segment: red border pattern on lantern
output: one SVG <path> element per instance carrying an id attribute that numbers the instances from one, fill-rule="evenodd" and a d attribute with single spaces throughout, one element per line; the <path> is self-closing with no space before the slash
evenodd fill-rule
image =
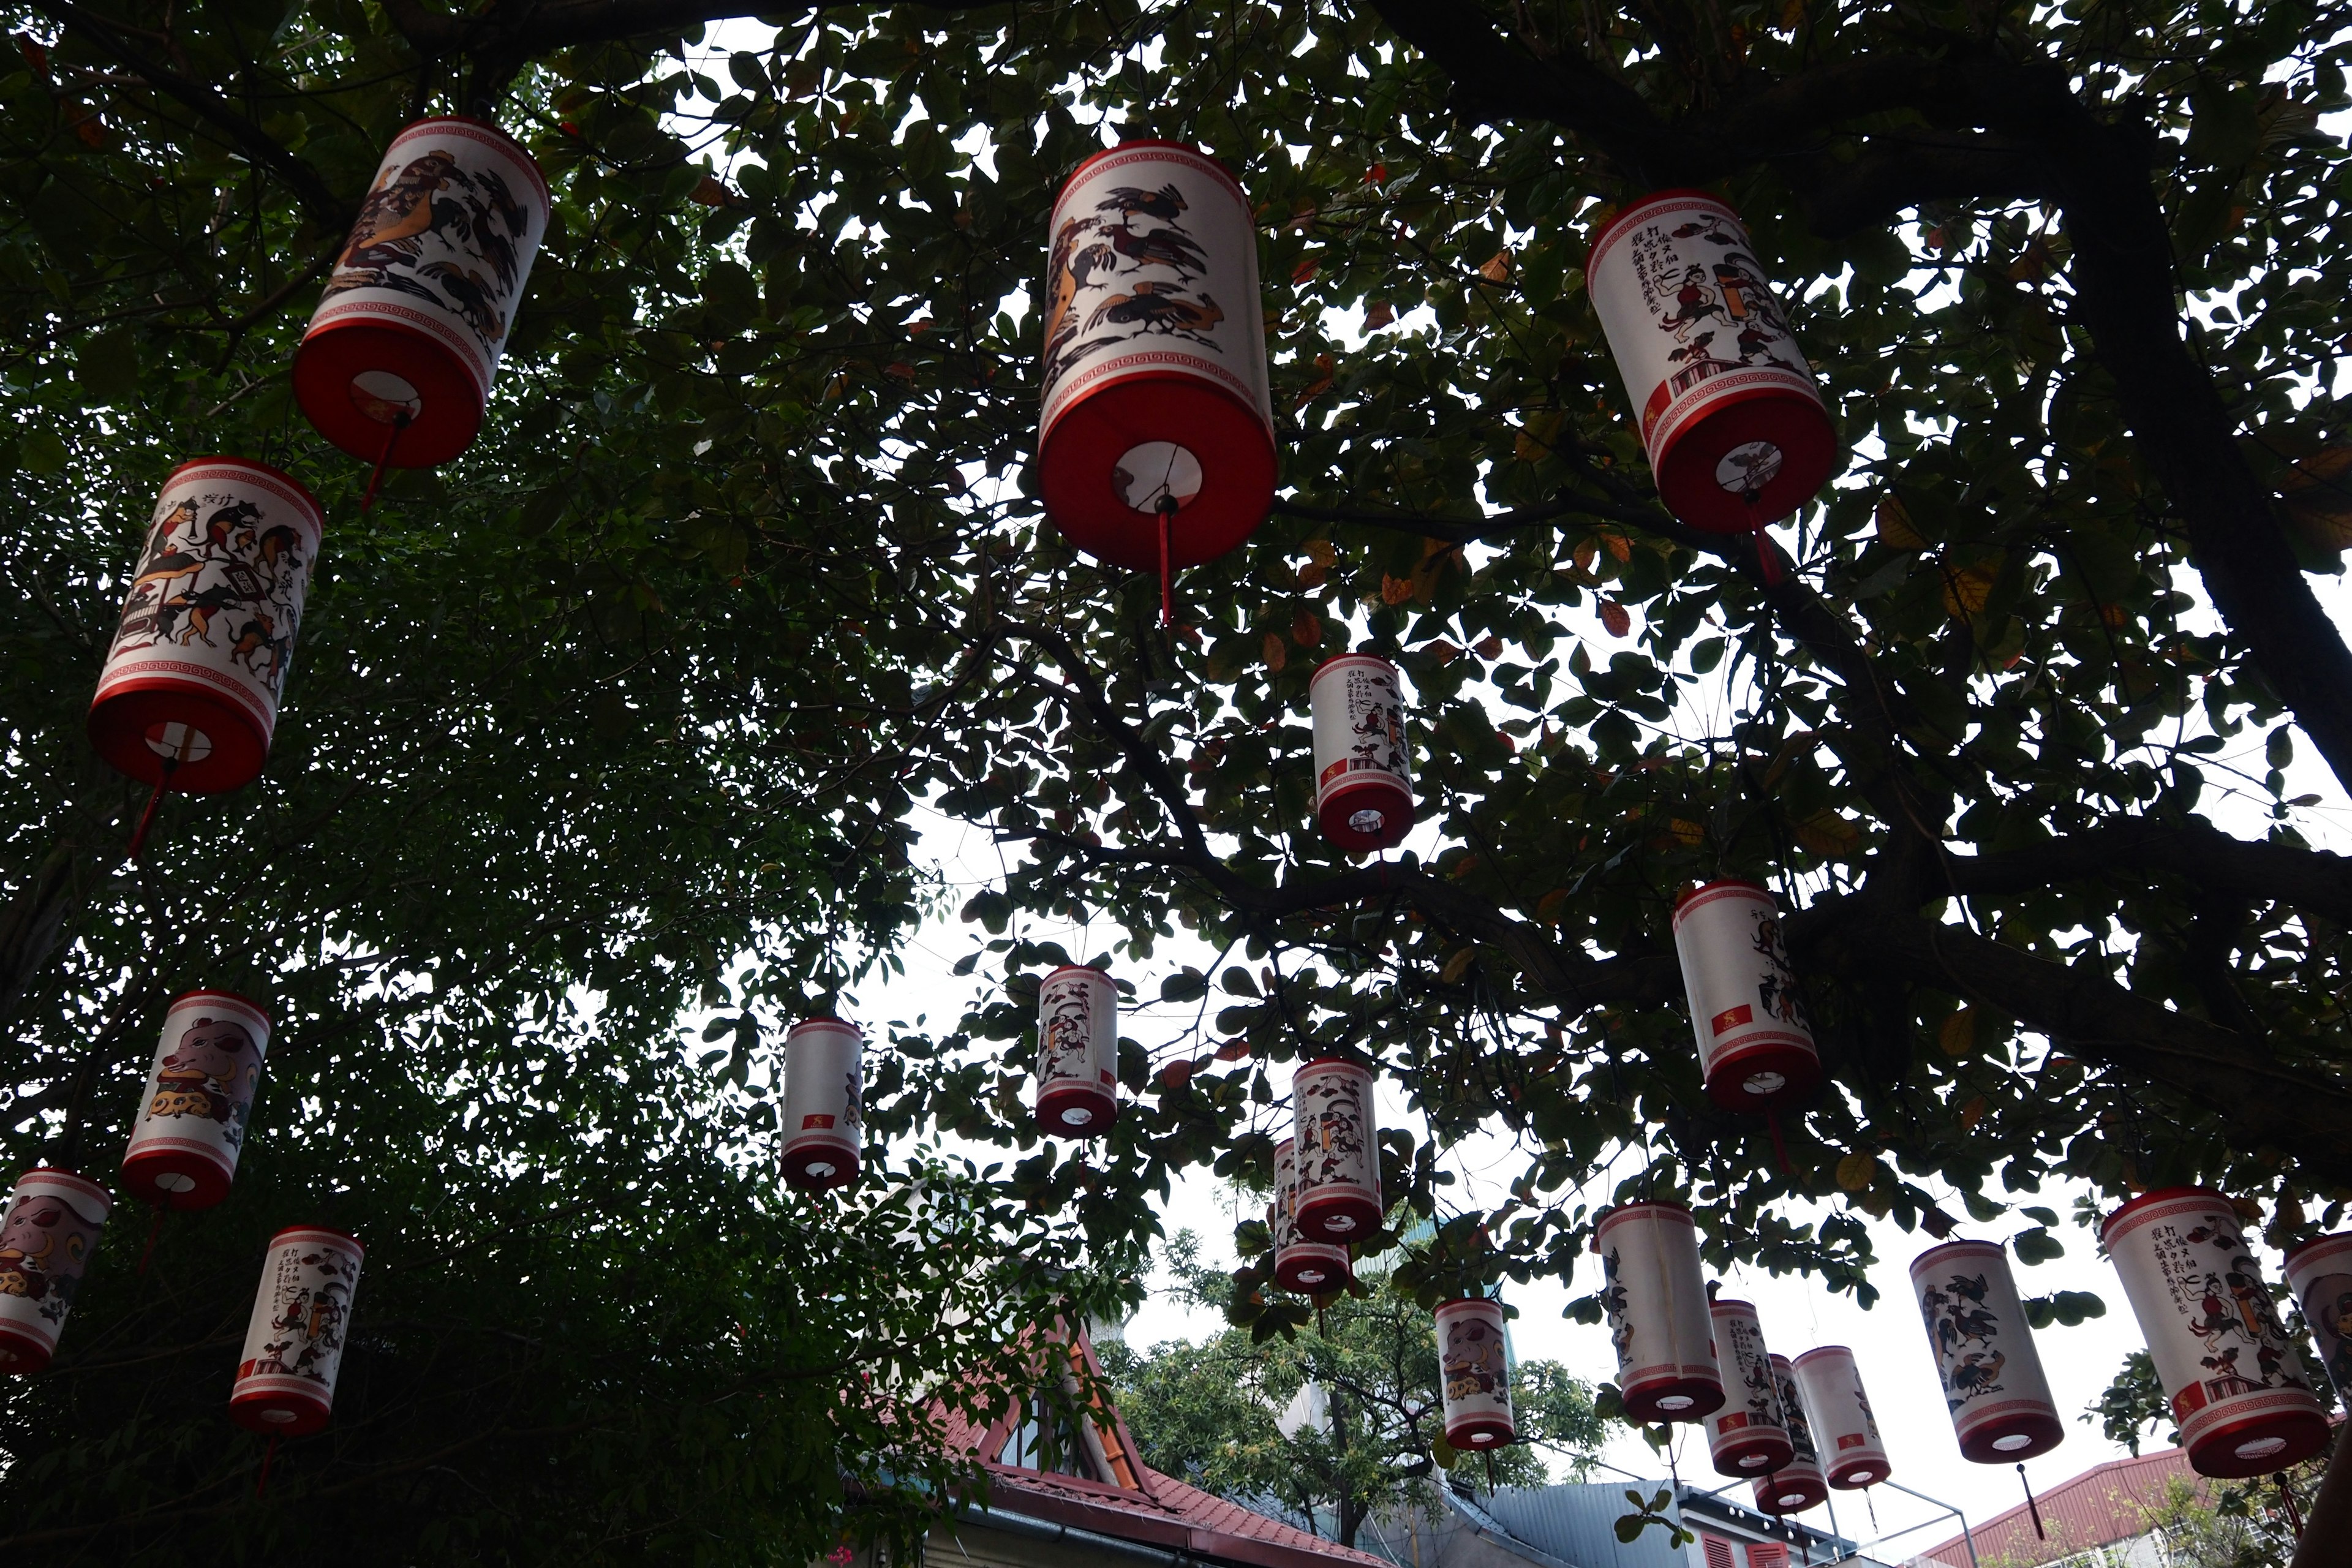
<path id="1" fill-rule="evenodd" d="M 1039 445 L 1086 388 L 1110 374 L 1155 366 L 1176 369 L 1208 381 L 1232 395 L 1254 412 L 1258 412 L 1252 389 L 1218 363 L 1176 350 L 1157 348 L 1132 352 L 1097 363 L 1055 384 L 1055 402 L 1041 424 Z"/>

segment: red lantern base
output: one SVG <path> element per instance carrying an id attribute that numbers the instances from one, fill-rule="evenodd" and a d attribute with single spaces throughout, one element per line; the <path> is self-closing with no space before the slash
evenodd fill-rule
<path id="1" fill-rule="evenodd" d="M 1416 817 L 1411 795 L 1386 779 L 1369 779 L 1343 786 L 1324 798 L 1318 809 L 1319 825 L 1326 837 L 1343 851 L 1363 855 L 1399 845 L 1409 833 Z"/>
<path id="2" fill-rule="evenodd" d="M 1516 1437 L 1515 1428 L 1508 1417 L 1496 1414 L 1467 1415 L 1445 1426 L 1445 1437 L 1448 1444 L 1458 1451 L 1482 1451 L 1510 1444 Z"/>
<path id="3" fill-rule="evenodd" d="M 1828 1483 L 1832 1489 L 1851 1490 L 1865 1489 L 1886 1479 L 1891 1473 L 1891 1466 L 1883 1461 L 1870 1460 L 1832 1468 L 1828 1475 Z"/>
<path id="4" fill-rule="evenodd" d="M 1092 1137 L 1107 1130 L 1117 1115 L 1117 1098 L 1109 1090 L 1066 1081 L 1046 1089 L 1039 1096 L 1035 1109 L 1039 1123 L 1047 1132 L 1075 1138 Z"/>
<path id="5" fill-rule="evenodd" d="M 257 1433 L 287 1437 L 305 1436 L 322 1429 L 330 1419 L 331 1405 L 303 1387 L 259 1387 L 232 1395 L 229 1417 L 240 1426 Z M 290 1378 L 269 1380 L 289 1384 L 296 1382 Z"/>
<path id="6" fill-rule="evenodd" d="M 1793 514 L 1817 493 L 1835 468 L 1838 442 L 1822 405 L 1790 387 L 1761 387 L 1728 397 L 1673 435 L 1654 475 L 1666 510 L 1688 525 L 1711 531 L 1741 534 Z M 1778 450 L 1777 468 L 1760 484 L 1752 506 L 1738 487 L 1739 451 L 1761 446 Z"/>
<path id="7" fill-rule="evenodd" d="M 1110 565 L 1156 573 L 1161 564 L 1160 514 L 1130 506 L 1116 476 L 1121 458 L 1137 447 L 1154 443 L 1177 443 L 1199 463 L 1200 486 L 1170 521 L 1168 563 L 1171 569 L 1207 563 L 1240 545 L 1270 512 L 1276 484 L 1276 450 L 1256 412 L 1200 378 L 1181 374 L 1130 377 L 1070 405 L 1045 436 L 1038 458 L 1039 491 L 1045 510 L 1073 546 Z"/>
<path id="8" fill-rule="evenodd" d="M 856 1152 L 835 1142 L 812 1140 L 786 1146 L 781 1161 L 783 1178 L 788 1184 L 803 1190 L 821 1191 L 850 1184 L 859 1177 L 859 1163 Z"/>
<path id="9" fill-rule="evenodd" d="M 2057 1447 L 2064 1437 L 2064 1426 L 2053 1413 L 2028 1411 L 1990 1421 L 1958 1436 L 1962 1457 L 1974 1463 L 2004 1464 L 2032 1458 Z"/>
<path id="10" fill-rule="evenodd" d="M 94 749 L 112 768 L 142 783 L 153 784 L 163 780 L 167 756 L 177 759 L 170 773 L 169 789 L 184 794 L 224 794 L 242 787 L 259 774 L 267 759 L 269 742 L 243 706 L 192 688 L 189 679 L 160 673 L 133 679 L 109 692 L 90 709 L 86 727 Z"/>
<path id="11" fill-rule="evenodd" d="M 1698 1421 L 1720 1409 L 1727 1396 L 1719 1379 L 1698 1376 L 1685 1376 L 1647 1382 L 1623 1389 L 1622 1405 L 1629 1418 L 1645 1424 Z"/>
<path id="12" fill-rule="evenodd" d="M 1341 1244 L 1360 1240 L 1372 1235 L 1378 1228 L 1382 1215 L 1377 1203 L 1362 1194 L 1351 1191 L 1308 1194 L 1300 1199 L 1295 1221 L 1299 1235 L 1308 1239 Z"/>
<path id="13" fill-rule="evenodd" d="M 227 1196 L 234 1173 L 222 1166 L 207 1148 L 176 1148 L 152 1141 L 127 1156 L 121 1169 L 121 1184 L 125 1192 L 160 1208 L 191 1212 L 214 1207 Z"/>
<path id="14" fill-rule="evenodd" d="M 1753 1436 L 1732 1439 L 1713 1453 L 1713 1465 L 1717 1473 L 1744 1479 L 1759 1478 L 1788 1467 L 1794 1458 L 1794 1447 L 1786 1436 L 1765 1429 Z"/>
<path id="15" fill-rule="evenodd" d="M 394 468 L 426 468 L 455 458 L 471 444 L 483 419 L 484 395 L 467 365 L 450 350 L 429 337 L 375 321 L 355 321 L 325 327 L 303 340 L 293 364 L 293 391 L 305 416 L 319 432 L 340 449 L 371 465 L 382 460 Z M 410 421 L 392 442 L 398 416 L 406 412 Z"/>
<path id="16" fill-rule="evenodd" d="M 1707 1074 L 1704 1087 L 1710 1099 L 1727 1110 L 1753 1112 L 1782 1107 L 1811 1095 L 1822 1081 L 1822 1067 L 1817 1052 L 1796 1041 L 1767 1039 L 1718 1058 Z"/>
<path id="17" fill-rule="evenodd" d="M 1754 1491 L 1756 1506 L 1764 1513 L 1780 1516 L 1801 1512 L 1821 1505 L 1828 1499 L 1828 1488 L 1822 1477 L 1811 1474 L 1786 1473 L 1760 1479 L 1756 1482 Z"/>
<path id="18" fill-rule="evenodd" d="M 51 1359 L 52 1348 L 27 1335 L 0 1324 L 0 1374 L 28 1375 L 44 1370 Z"/>
<path id="19" fill-rule="evenodd" d="M 2190 1467 L 2201 1475 L 2216 1479 L 2244 1479 L 2272 1473 L 2312 1457 L 2326 1446 L 2328 1432 L 2327 1417 L 2314 1405 L 2306 1407 L 2261 1412 L 2218 1426 L 2188 1444 Z"/>
<path id="20" fill-rule="evenodd" d="M 1284 1289 L 1302 1294 L 1321 1295 L 1343 1289 L 1351 1281 L 1351 1265 L 1346 1249 L 1335 1247 L 1307 1246 L 1282 1248 L 1276 1255 L 1275 1279 Z"/>

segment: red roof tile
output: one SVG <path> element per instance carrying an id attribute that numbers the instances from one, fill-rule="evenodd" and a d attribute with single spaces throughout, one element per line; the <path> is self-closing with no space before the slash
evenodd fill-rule
<path id="1" fill-rule="evenodd" d="M 2185 1449 L 2168 1446 L 2139 1457 L 2105 1462 L 2043 1493 L 2036 1500 L 2048 1539 L 2037 1539 L 2029 1510 L 2023 1503 L 1971 1530 L 1978 1560 L 1988 1568 L 2029 1568 L 2092 1548 L 2131 1539 L 2147 1532 L 2147 1510 L 2161 1502 L 2177 1479 L 2201 1489 L 2205 1483 L 2189 1468 Z M 1958 1568 L 1969 1568 L 1967 1542 L 1958 1535 L 1927 1551 L 1925 1557 Z"/>

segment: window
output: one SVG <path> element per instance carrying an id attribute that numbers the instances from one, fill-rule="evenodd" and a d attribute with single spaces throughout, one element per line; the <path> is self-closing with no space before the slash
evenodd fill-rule
<path id="1" fill-rule="evenodd" d="M 1789 1568 L 1789 1553 L 1786 1545 L 1770 1542 L 1757 1542 L 1748 1545 L 1747 1551 L 1748 1568 Z"/>
<path id="2" fill-rule="evenodd" d="M 1066 1413 L 1039 1394 L 1033 1394 L 1019 1413 L 997 1458 L 1000 1463 L 1017 1468 L 1100 1481 L 1083 1439 Z"/>
<path id="3" fill-rule="evenodd" d="M 1733 1546 L 1730 1542 L 1717 1536 L 1702 1533 L 1699 1538 L 1706 1563 L 1706 1568 L 1736 1568 Z"/>

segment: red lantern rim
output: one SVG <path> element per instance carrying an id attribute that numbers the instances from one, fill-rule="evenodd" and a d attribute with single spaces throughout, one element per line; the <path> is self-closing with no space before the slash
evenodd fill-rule
<path id="1" fill-rule="evenodd" d="M 1769 900 L 1771 897 L 1770 889 L 1763 884 L 1748 879 L 1738 878 L 1721 878 L 1693 885 L 1682 890 L 1676 897 L 1674 907 L 1677 914 L 1688 901 L 1714 889 L 1728 888 L 1741 888 L 1750 889 L 1765 896 Z"/>
<path id="2" fill-rule="evenodd" d="M 323 531 L 323 510 L 313 493 L 298 479 L 282 469 L 259 460 L 236 454 L 215 453 L 186 459 L 174 466 L 163 481 L 166 487 L 182 473 L 190 468 L 215 463 L 231 463 L 251 468 L 279 480 L 295 489 L 310 508 L 314 524 Z"/>
<path id="3" fill-rule="evenodd" d="M 1139 138 L 1120 142 L 1090 154 L 1075 166 L 1057 190 L 1055 203 L 1056 207 L 1071 185 L 1080 179 L 1087 169 L 1103 159 L 1121 153 L 1154 148 L 1188 153 L 1206 163 L 1215 174 L 1223 178 L 1233 193 L 1247 206 L 1247 198 L 1237 178 L 1226 168 L 1222 161 L 1192 143 L 1163 138 Z"/>
<path id="4" fill-rule="evenodd" d="M 1491 1308 L 1497 1316 L 1503 1316 L 1503 1304 L 1497 1298 L 1469 1296 L 1454 1298 L 1438 1305 L 1433 1310 L 1433 1317 L 1443 1318 L 1450 1312 L 1458 1313 L 1461 1310 L 1472 1308 Z"/>
<path id="5" fill-rule="evenodd" d="M 1722 1315 L 1727 1310 L 1733 1312 L 1743 1312 L 1749 1317 L 1758 1319 L 1760 1327 L 1760 1316 L 1753 1304 L 1744 1300 L 1718 1297 L 1710 1302 L 1710 1315 Z"/>
<path id="6" fill-rule="evenodd" d="M 830 1015 L 814 1015 L 796 1022 L 787 1033 L 787 1039 L 803 1029 L 814 1027 L 835 1027 L 845 1029 L 862 1039 L 862 1031 L 855 1024 Z"/>
<path id="7" fill-rule="evenodd" d="M 1365 652 L 1350 651 L 1333 655 L 1320 662 L 1316 668 L 1313 679 L 1319 680 L 1325 673 L 1343 665 L 1355 663 L 1378 665 L 1394 673 L 1399 673 L 1399 667 L 1392 661 L 1380 655 Z"/>
<path id="8" fill-rule="evenodd" d="M 171 998 L 166 1005 L 166 1013 L 190 1000 L 202 997 L 217 997 L 241 1004 L 260 1014 L 266 1026 L 273 1023 L 269 1010 L 260 1003 L 240 993 L 212 987 L 198 987 L 177 994 Z"/>
<path id="9" fill-rule="evenodd" d="M 468 125 L 487 132 L 503 141 L 519 155 L 536 181 L 542 205 L 551 206 L 551 193 L 536 158 L 520 140 L 501 126 L 488 120 L 460 114 L 444 114 L 425 117 L 404 125 L 386 145 L 386 153 L 412 132 L 431 125 L 449 123 Z"/>
<path id="10" fill-rule="evenodd" d="M 1300 1064 L 1297 1072 L 1302 1074 L 1310 1070 L 1325 1068 L 1341 1068 L 1350 1069 L 1369 1079 L 1372 1076 L 1370 1069 L 1350 1058 L 1334 1056 L 1325 1056 Z"/>
<path id="11" fill-rule="evenodd" d="M 287 1226 L 272 1237 L 268 1245 L 272 1247 L 278 1247 L 291 1237 L 305 1235 L 320 1235 L 337 1238 L 350 1243 L 363 1258 L 365 1247 L 356 1237 L 348 1232 L 333 1226 L 313 1224 Z"/>
<path id="12" fill-rule="evenodd" d="M 1645 1199 L 1610 1207 L 1597 1220 L 1595 1226 L 1596 1238 L 1622 1223 L 1652 1215 L 1678 1216 L 1695 1228 L 1695 1217 L 1688 1206 L 1669 1200 Z"/>
<path id="13" fill-rule="evenodd" d="M 2099 1234 L 2104 1244 L 2120 1220 L 2152 1205 L 2190 1197 L 2210 1199 L 2235 1212 L 2229 1197 L 2214 1189 L 2192 1185 L 2179 1185 L 2151 1190 L 2127 1201 L 2111 1212 L 2102 1220 Z"/>
<path id="14" fill-rule="evenodd" d="M 1696 200 L 1712 204 L 1724 209 L 1744 229 L 1746 226 L 1742 216 L 1722 197 L 1694 187 L 1668 187 L 1648 194 L 1622 210 L 1596 234 L 1588 250 L 1588 271 L 1593 258 L 1600 257 L 1620 229 L 1659 205 Z"/>
<path id="15" fill-rule="evenodd" d="M 2336 1232 L 2310 1238 L 2294 1245 L 2284 1253 L 2282 1258 L 2282 1269 L 2291 1268 L 2296 1258 L 2310 1250 L 2330 1243 L 2342 1244 L 2352 1244 L 2352 1232 Z"/>
<path id="16" fill-rule="evenodd" d="M 2266 1411 L 2219 1426 L 2188 1447 L 2192 1468 L 2201 1475 L 2219 1479 L 2235 1479 L 2268 1474 L 2305 1459 L 2325 1446 L 2331 1423 L 2315 1400 L 2308 1408 Z M 2250 1438 L 2274 1436 L 2283 1438 L 2283 1447 L 2257 1458 L 2241 1458 L 2236 1448 Z M 2296 1452 L 2299 1439 L 2307 1446 Z"/>
<path id="17" fill-rule="evenodd" d="M 2032 1410 L 1990 1420 L 1958 1438 L 1963 1458 L 1973 1463 L 2000 1465 L 2018 1462 L 2050 1451 L 2062 1445 L 2066 1432 L 2063 1420 L 2052 1410 Z M 2004 1449 L 1994 1446 L 2003 1439 L 2021 1436 L 2031 1439 L 2024 1445 Z"/>
<path id="18" fill-rule="evenodd" d="M 1818 1357 L 1842 1357 L 1849 1361 L 1855 1359 L 1850 1347 L 1840 1345 L 1823 1345 L 1812 1348 L 1792 1358 L 1792 1365 L 1801 1366 L 1809 1361 Z"/>
<path id="19" fill-rule="evenodd" d="M 1890 1479 L 1892 1471 L 1891 1462 L 1882 1461 L 1864 1465 L 1847 1464 L 1828 1475 L 1828 1483 L 1832 1489 L 1850 1490 L 1864 1489 Z"/>
<path id="20" fill-rule="evenodd" d="M 1727 1395 L 1719 1374 L 1712 1380 L 1678 1372 L 1626 1384 L 1621 1392 L 1626 1411 L 1643 1422 L 1688 1423 L 1703 1422 L 1722 1409 Z M 1671 1396 L 1685 1396 L 1689 1401 L 1684 1407 L 1670 1410 L 1660 1407 L 1659 1401 Z"/>
<path id="21" fill-rule="evenodd" d="M 1934 1267 L 1936 1261 L 1947 1257 L 1965 1253 L 1977 1256 L 1994 1255 L 2006 1258 L 2006 1251 L 2002 1244 L 1979 1239 L 1969 1238 L 1945 1242 L 1920 1254 L 1912 1260 L 1908 1269 L 1916 1284 L 1923 1268 Z"/>
<path id="22" fill-rule="evenodd" d="M 1098 965 L 1074 963 L 1058 966 L 1045 974 L 1045 981 L 1048 982 L 1063 973 L 1090 973 L 1108 981 L 1110 977 L 1108 971 Z"/>
<path id="23" fill-rule="evenodd" d="M 37 1163 L 19 1173 L 11 1187 L 12 1195 L 15 1187 L 31 1176 L 39 1175 L 73 1184 L 105 1205 L 110 1213 L 113 1204 L 112 1194 L 105 1186 L 70 1168 L 42 1163 Z"/>

